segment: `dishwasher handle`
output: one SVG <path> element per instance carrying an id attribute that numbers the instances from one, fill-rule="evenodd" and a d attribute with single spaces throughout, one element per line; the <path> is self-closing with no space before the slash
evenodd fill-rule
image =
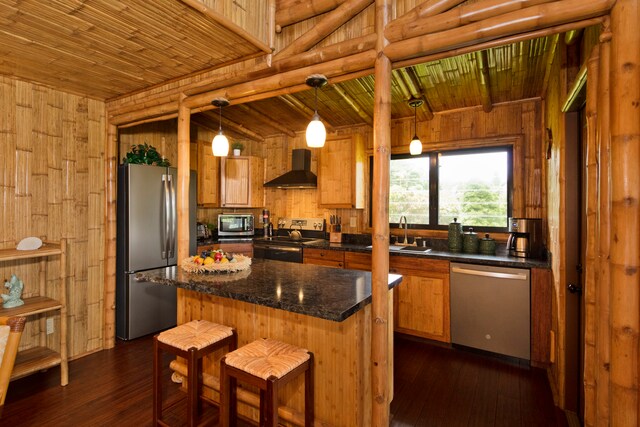
<path id="1" fill-rule="evenodd" d="M 457 273 L 471 275 L 482 276 L 496 278 L 508 279 L 523 280 L 527 280 L 527 275 L 523 273 L 508 273 L 496 272 L 480 270 L 469 269 L 458 267 L 452 267 L 451 270 L 452 273 Z"/>

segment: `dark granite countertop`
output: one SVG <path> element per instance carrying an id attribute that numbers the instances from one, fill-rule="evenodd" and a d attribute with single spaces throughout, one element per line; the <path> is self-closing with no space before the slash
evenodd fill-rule
<path id="1" fill-rule="evenodd" d="M 403 250 L 395 251 L 390 251 L 390 256 L 404 256 L 427 259 L 440 259 L 455 262 L 489 265 L 502 267 L 525 268 L 550 268 L 550 262 L 546 260 L 528 259 L 508 256 L 505 252 L 498 251 L 495 256 L 451 252 L 432 249 L 430 251 L 417 253 Z M 305 247 L 322 249 L 326 249 L 351 252 L 358 252 L 371 253 L 372 249 L 365 244 L 355 243 L 331 243 L 325 240 L 307 244 Z"/>
<path id="2" fill-rule="evenodd" d="M 206 274 L 186 273 L 177 267 L 145 271 L 136 275 L 136 279 L 173 286 L 226 298 L 243 301 L 333 321 L 343 321 L 367 305 L 371 302 L 371 272 L 340 269 L 322 266 L 258 259 L 253 259 L 251 267 L 247 270 L 235 273 L 212 273 Z M 389 290 L 401 282 L 402 276 L 389 273 Z"/>

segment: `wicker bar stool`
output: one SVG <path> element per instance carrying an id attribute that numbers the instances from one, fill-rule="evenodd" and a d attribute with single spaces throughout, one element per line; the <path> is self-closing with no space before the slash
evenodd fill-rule
<path id="1" fill-rule="evenodd" d="M 194 320 L 163 332 L 154 337 L 153 382 L 153 425 L 167 425 L 162 419 L 162 393 L 161 368 L 162 350 L 187 359 L 187 391 L 188 425 L 193 426 L 197 425 L 198 417 L 202 409 L 201 399 L 202 391 L 202 359 L 209 354 L 226 346 L 230 352 L 237 348 L 237 335 L 234 328 L 202 320 Z"/>
<path id="2" fill-rule="evenodd" d="M 221 360 L 220 383 L 221 402 L 220 407 L 220 425 L 224 427 L 236 425 L 237 413 L 236 380 L 241 381 L 260 388 L 260 426 L 278 426 L 278 390 L 280 386 L 285 384 L 304 372 L 305 376 L 305 426 L 309 427 L 313 425 L 314 419 L 314 394 L 313 353 L 292 345 L 271 339 L 260 339 L 246 345 L 224 356 Z"/>

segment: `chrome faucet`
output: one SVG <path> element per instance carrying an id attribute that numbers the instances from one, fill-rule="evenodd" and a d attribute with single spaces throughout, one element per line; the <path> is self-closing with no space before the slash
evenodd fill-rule
<path id="1" fill-rule="evenodd" d="M 402 222 L 404 218 L 404 241 L 403 239 L 404 244 L 407 244 L 407 227 L 408 229 L 407 223 L 407 219 L 404 215 L 400 217 L 399 224 L 399 228 L 403 228 L 402 226 Z"/>

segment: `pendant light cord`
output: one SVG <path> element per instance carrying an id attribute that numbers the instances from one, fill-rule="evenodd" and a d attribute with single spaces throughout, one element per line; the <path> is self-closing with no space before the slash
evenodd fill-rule
<path id="1" fill-rule="evenodd" d="M 414 136 L 418 137 L 417 136 L 417 107 L 414 103 Z"/>
<path id="2" fill-rule="evenodd" d="M 315 114 L 317 114 L 317 92 L 318 88 L 316 86 L 315 88 Z"/>
<path id="3" fill-rule="evenodd" d="M 221 122 L 222 118 L 222 106 L 220 106 L 219 109 L 219 132 L 222 132 Z"/>

